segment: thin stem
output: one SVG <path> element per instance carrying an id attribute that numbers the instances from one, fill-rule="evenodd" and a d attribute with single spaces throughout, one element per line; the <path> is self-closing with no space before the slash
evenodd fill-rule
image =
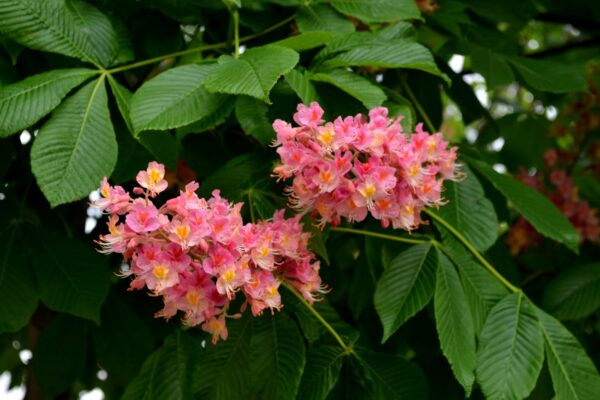
<path id="1" fill-rule="evenodd" d="M 302 304 L 309 309 L 309 310 L 321 323 L 332 335 L 337 341 L 340 345 L 344 351 L 347 355 L 353 354 L 353 349 L 349 346 L 348 346 L 337 332 L 321 315 L 301 294 L 297 292 L 295 288 L 285 281 L 281 281 L 281 285 L 288 289 L 295 297 L 299 299 Z"/>
<path id="2" fill-rule="evenodd" d="M 414 94 L 414 93 L 402 75 L 401 77 L 401 83 L 404 89 L 417 110 L 425 122 L 427 126 L 431 133 L 436 132 L 436 129 L 425 111 L 420 103 Z"/>
<path id="3" fill-rule="evenodd" d="M 521 290 L 517 287 L 513 285 L 500 274 L 473 246 L 464 236 L 442 218 L 437 215 L 429 210 L 427 209 L 422 210 L 431 217 L 441 224 L 453 234 L 475 257 L 491 274 L 513 292 L 520 292 Z"/>
<path id="4" fill-rule="evenodd" d="M 132 69 L 141 67 L 168 59 L 168 58 L 172 58 L 204 51 L 225 48 L 230 44 L 227 42 L 216 43 L 179 51 L 156 57 L 113 68 L 105 71 L 109 74 L 116 73 Z M 238 42 L 241 43 L 260 37 L 269 33 L 292 21 L 296 17 L 293 15 L 256 34 L 249 35 L 239 38 Z"/>
<path id="5" fill-rule="evenodd" d="M 239 31 L 239 13 L 237 9 L 232 12 L 232 13 L 234 29 L 234 58 L 238 59 L 239 55 L 239 48 L 240 44 Z"/>
<path id="6" fill-rule="evenodd" d="M 413 239 L 405 238 L 397 236 L 380 233 L 370 231 L 366 231 L 357 229 L 340 227 L 332 227 L 331 231 L 350 233 L 378 238 L 394 241 L 413 244 L 420 244 L 429 242 L 429 240 Z"/>

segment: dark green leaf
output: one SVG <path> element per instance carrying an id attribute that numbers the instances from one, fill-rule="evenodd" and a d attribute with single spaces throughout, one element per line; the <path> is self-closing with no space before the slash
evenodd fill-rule
<path id="1" fill-rule="evenodd" d="M 386 98 L 385 93 L 376 85 L 372 83 L 367 79 L 355 73 L 342 69 L 335 69 L 327 72 L 312 74 L 310 77 L 311 80 L 329 83 L 337 87 L 345 92 L 361 101 L 366 108 L 370 109 L 381 105 Z"/>
<path id="2" fill-rule="evenodd" d="M 579 91 L 585 91 L 587 86 L 582 65 L 572 65 L 567 63 L 537 60 L 520 57 L 513 57 L 508 59 L 526 83 L 536 90 L 555 93 L 565 93 Z"/>
<path id="3" fill-rule="evenodd" d="M 586 317 L 595 311 L 600 307 L 600 263 L 594 263 L 573 267 L 563 272 L 557 277 L 549 283 L 544 294 L 544 306 L 559 319 L 577 319 Z"/>
<path id="4" fill-rule="evenodd" d="M 513 82 L 515 78 L 511 67 L 503 56 L 494 52 L 490 49 L 482 47 L 475 47 L 471 55 L 471 65 L 473 69 L 481 74 L 485 78 L 487 87 L 493 89 Z"/>
<path id="5" fill-rule="evenodd" d="M 355 29 L 354 24 L 345 17 L 341 15 L 328 5 L 324 4 L 317 4 L 315 5 L 306 5 L 299 8 L 296 16 L 296 20 L 299 30 L 304 33 L 309 32 L 330 32 L 337 35 L 353 32 Z"/>
<path id="6" fill-rule="evenodd" d="M 118 53 L 119 47 L 116 33 L 109 18 L 97 9 L 89 4 L 78 0 L 69 2 L 75 16 L 80 22 L 80 29 L 85 32 L 94 54 L 102 66 L 107 66 L 112 64 Z"/>
<path id="7" fill-rule="evenodd" d="M 377 284 L 374 300 L 375 307 L 383 325 L 384 331 L 382 342 L 386 341 L 403 323 L 427 305 L 433 295 L 435 284 L 435 273 L 438 262 L 436 252 L 432 245 L 428 243 L 424 243 L 412 247 L 398 255 L 384 271 Z"/>
<path id="8" fill-rule="evenodd" d="M 290 86 L 302 101 L 305 104 L 309 104 L 314 101 L 318 101 L 318 95 L 313 85 L 308 76 L 308 73 L 293 69 L 285 75 L 285 80 Z"/>
<path id="9" fill-rule="evenodd" d="M 384 22 L 408 19 L 420 19 L 421 15 L 415 1 L 411 0 L 332 0 L 331 5 L 340 12 L 357 18 L 366 22 Z"/>
<path id="10" fill-rule="evenodd" d="M 278 46 L 285 47 L 298 51 L 302 51 L 310 49 L 321 46 L 329 42 L 334 36 L 331 32 L 307 32 L 271 43 Z"/>
<path id="11" fill-rule="evenodd" d="M 236 98 L 233 96 L 228 96 L 225 102 L 215 111 L 209 115 L 189 125 L 177 129 L 177 137 L 179 141 L 191 133 L 200 133 L 217 128 L 217 127 L 225 122 L 235 108 L 236 102 Z"/>
<path id="12" fill-rule="evenodd" d="M 321 400 L 326 398 L 337 382 L 339 377 L 344 355 L 343 350 L 338 346 L 321 346 L 309 348 L 307 354 L 307 361 L 302 378 L 298 395 L 298 399 L 315 400 Z"/>
<path id="13" fill-rule="evenodd" d="M 250 96 L 239 96 L 236 101 L 235 110 L 236 117 L 242 128 L 246 134 L 255 138 L 264 146 L 269 145 L 275 137 L 275 133 L 272 127 L 272 123 L 267 116 L 268 106 L 263 102 Z"/>

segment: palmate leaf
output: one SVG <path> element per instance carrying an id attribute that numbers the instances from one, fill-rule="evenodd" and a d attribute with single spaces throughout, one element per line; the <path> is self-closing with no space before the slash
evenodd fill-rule
<path id="1" fill-rule="evenodd" d="M 245 52 L 237 59 L 227 55 L 219 57 L 219 63 L 206 79 L 204 86 L 212 92 L 235 94 L 243 94 L 254 97 L 269 103 L 269 93 L 281 75 L 290 71 L 299 61 L 298 53 L 288 48 L 273 45 L 251 48 Z"/>
<path id="2" fill-rule="evenodd" d="M 318 4 L 314 5 L 305 5 L 299 8 L 296 15 L 296 22 L 301 33 L 312 32 L 329 32 L 338 35 L 352 32 L 356 29 L 350 20 L 337 12 L 327 4 Z"/>
<path id="3" fill-rule="evenodd" d="M 358 66 L 378 67 L 387 68 L 401 68 L 422 70 L 422 71 L 448 79 L 437 67 L 430 51 L 425 47 L 420 44 L 401 39 L 392 41 L 355 47 L 346 52 L 324 62 L 323 68 Z"/>
<path id="4" fill-rule="evenodd" d="M 270 144 L 275 137 L 275 133 L 272 127 L 272 123 L 267 116 L 268 106 L 263 102 L 250 96 L 239 96 L 236 101 L 235 110 L 236 117 L 242 128 L 246 134 L 255 138 L 264 146 Z"/>
<path id="5" fill-rule="evenodd" d="M 483 189 L 477 178 L 467 167 L 463 165 L 463 171 L 466 175 L 466 179 L 460 182 L 445 182 L 444 197 L 448 202 L 436 212 L 439 217 L 443 219 L 462 234 L 478 251 L 485 251 L 497 240 L 498 220 L 494 208 L 490 200 L 485 197 Z M 451 233 L 442 229 L 442 237 Z M 441 224 L 434 220 L 436 227 Z"/>
<path id="6" fill-rule="evenodd" d="M 308 349 L 306 366 L 303 374 L 297 398 L 309 400 L 324 400 L 338 381 L 343 360 L 345 355 L 342 349 L 338 346 L 316 346 Z"/>
<path id="7" fill-rule="evenodd" d="M 329 42 L 335 36 L 330 32 L 308 32 L 298 35 L 289 37 L 272 43 L 274 45 L 289 48 L 296 51 L 302 51 L 310 49 L 321 46 Z"/>
<path id="8" fill-rule="evenodd" d="M 87 338 L 89 330 L 89 325 L 86 321 L 64 314 L 59 314 L 43 331 L 35 348 L 35 356 L 32 361 L 32 366 L 36 377 L 36 381 L 44 395 L 51 398 L 63 392 L 80 377 L 83 372 L 85 364 L 87 347 Z"/>
<path id="9" fill-rule="evenodd" d="M 438 261 L 435 249 L 430 243 L 416 245 L 398 255 L 384 271 L 380 278 L 375 291 L 374 304 L 383 326 L 384 332 L 382 342 L 386 341 L 403 323 L 427 305 L 433 295 L 435 284 L 435 277 Z"/>
<path id="10" fill-rule="evenodd" d="M 50 203 L 52 207 L 83 198 L 99 186 L 99 183 L 104 176 L 110 176 L 117 159 L 117 145 L 115 135 L 108 111 L 107 96 L 104 84 L 104 75 L 96 81 L 89 83 L 68 99 L 55 111 L 50 119 L 43 126 L 33 144 L 31 152 L 31 166 L 40 188 Z"/>
<path id="11" fill-rule="evenodd" d="M 595 311 L 600 307 L 600 263 L 594 263 L 571 268 L 563 272 L 548 284 L 545 291 L 543 303 L 545 308 L 558 318 L 563 320 L 583 318 L 589 315 Z"/>
<path id="12" fill-rule="evenodd" d="M 196 364 L 193 385 L 193 392 L 196 399 L 221 399 L 242 400 L 247 399 L 247 395 L 251 385 L 250 367 L 251 363 L 251 342 L 253 317 L 247 315 L 240 320 L 231 320 L 227 321 L 229 336 L 226 341 L 219 342 L 218 346 L 207 345 L 207 350 Z"/>
<path id="13" fill-rule="evenodd" d="M 46 51 L 59 53 L 93 63 L 100 66 L 108 66 L 107 60 L 111 61 L 115 54 L 109 57 L 106 52 L 108 46 L 113 45 L 108 43 L 106 33 L 113 28 L 105 24 L 104 18 L 106 17 L 89 5 L 74 8 L 78 10 L 84 10 L 79 17 L 73 9 L 63 0 L 0 0 L 0 32 L 12 39 L 30 48 Z"/>
<path id="14" fill-rule="evenodd" d="M 319 97 L 313 84 L 309 78 L 309 73 L 300 71 L 297 69 L 293 69 L 284 76 L 286 81 L 302 101 L 303 103 L 307 105 L 314 101 L 319 101 Z"/>
<path id="15" fill-rule="evenodd" d="M 0 89 L 0 137 L 5 137 L 29 127 L 57 107 L 69 91 L 98 72 L 88 69 L 62 69 L 47 72 L 30 77 L 11 85 L 5 86 Z"/>
<path id="16" fill-rule="evenodd" d="M 121 400 L 151 400 L 155 399 L 174 400 L 183 400 L 192 398 L 192 386 L 195 380 L 194 370 L 202 351 L 200 341 L 192 337 L 187 333 L 177 330 L 166 339 L 162 347 L 147 358 L 137 376 L 127 387 Z"/>
<path id="17" fill-rule="evenodd" d="M 434 306 L 436 325 L 442 351 L 448 360 L 455 376 L 465 390 L 467 398 L 469 397 L 475 377 L 474 372 L 476 364 L 475 337 L 473 323 L 466 296 L 457 272 L 452 264 L 445 255 L 438 251 L 439 264 L 436 277 L 436 286 L 434 298 Z"/>
<path id="18" fill-rule="evenodd" d="M 594 364 L 576 338 L 558 321 L 540 309 L 536 307 L 535 310 L 545 342 L 546 355 L 555 393 L 557 400 L 595 400 L 600 392 L 600 376 Z"/>
<path id="19" fill-rule="evenodd" d="M 526 83 L 536 90 L 555 93 L 565 93 L 579 91 L 584 91 L 588 88 L 585 78 L 583 65 L 573 65 L 563 62 L 555 62 L 544 60 L 536 60 L 523 57 L 510 57 L 509 61 Z"/>
<path id="20" fill-rule="evenodd" d="M 576 253 L 578 253 L 579 235 L 562 212 L 545 196 L 533 189 L 507 175 L 500 174 L 495 171 L 489 166 L 483 162 L 463 156 L 473 168 L 493 184 L 511 203 L 514 208 L 528 221 L 533 225 L 538 232 L 545 236 L 560 242 Z"/>
<path id="21" fill-rule="evenodd" d="M 361 101 L 366 108 L 369 109 L 379 106 L 385 101 L 387 97 L 381 88 L 371 82 L 367 79 L 359 75 L 344 69 L 336 69 L 310 75 L 310 79 L 314 81 L 325 82 L 333 85 L 345 92 Z"/>
<path id="22" fill-rule="evenodd" d="M 481 333 L 479 349 L 477 355 L 477 378 L 487 399 L 522 399 L 528 396 L 534 388 L 544 360 L 544 353 L 542 332 L 537 322 L 533 307 L 520 291 L 508 296 L 496 305 L 491 311 Z"/>
<path id="23" fill-rule="evenodd" d="M 275 400 L 280 399 L 284 400 L 296 398 L 306 359 L 303 339 L 294 321 L 284 313 L 278 313 L 274 315 L 265 315 L 254 321 L 254 330 L 252 338 L 252 375 L 255 381 L 253 386 L 258 393 L 258 398 L 266 398 Z"/>
<path id="24" fill-rule="evenodd" d="M 49 309 L 69 313 L 99 323 L 100 310 L 109 290 L 110 276 L 106 259 L 89 246 L 75 239 L 68 238 L 46 229 L 38 228 L 28 230 L 27 234 L 31 239 L 32 246 L 27 249 L 29 255 L 34 265 L 34 269 L 37 280 L 40 299 Z"/>
<path id="25" fill-rule="evenodd" d="M 409 0 L 332 0 L 331 4 L 335 9 L 344 14 L 352 16 L 366 22 L 385 22 L 406 19 L 421 19 L 421 15 L 415 1 Z"/>
<path id="26" fill-rule="evenodd" d="M 360 349 L 355 349 L 355 355 L 364 368 L 373 383 L 374 393 L 374 399 L 383 400 L 412 400 L 427 399 L 428 393 L 425 375 L 421 369 L 415 364 L 398 356 L 373 352 L 368 350 Z"/>
<path id="27" fill-rule="evenodd" d="M 208 80 L 208 76 L 216 70 L 217 66 L 213 64 L 207 65 L 200 65 L 192 64 L 174 68 L 164 72 L 140 87 L 133 96 L 130 103 L 130 119 L 136 135 L 142 130 L 162 130 L 175 128 L 187 125 L 208 116 L 220 108 L 227 100 L 228 96 L 219 94 L 210 93 L 205 90 L 203 86 Z"/>
<path id="28" fill-rule="evenodd" d="M 0 332 L 14 332 L 19 330 L 27 324 L 38 303 L 38 296 L 27 258 L 19 226 L 10 224 L 11 225 L 0 227 Z"/>
<path id="29" fill-rule="evenodd" d="M 116 32 L 109 18 L 97 9 L 89 4 L 78 0 L 76 0 L 69 3 L 76 18 L 80 21 L 81 29 L 87 33 L 88 39 L 92 50 L 102 66 L 108 66 L 112 64 L 118 54 L 119 48 L 119 44 Z"/>
<path id="30" fill-rule="evenodd" d="M 237 99 L 233 96 L 228 96 L 224 103 L 212 113 L 189 125 L 176 129 L 176 135 L 178 140 L 182 139 L 190 133 L 201 133 L 215 128 L 226 122 L 232 112 L 235 108 Z"/>
<path id="31" fill-rule="evenodd" d="M 482 47 L 475 47 L 471 56 L 471 60 L 472 68 L 484 76 L 488 88 L 493 89 L 499 86 L 505 85 L 513 82 L 515 78 L 511 67 L 503 56 L 494 52 L 490 49 Z"/>

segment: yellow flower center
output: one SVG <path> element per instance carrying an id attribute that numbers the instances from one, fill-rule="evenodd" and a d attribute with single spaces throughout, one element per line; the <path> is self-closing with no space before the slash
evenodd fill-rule
<path id="1" fill-rule="evenodd" d="M 369 184 L 365 186 L 365 187 L 362 191 L 363 196 L 366 198 L 371 198 L 375 194 L 376 190 L 375 186 L 373 184 Z"/>
<path id="2" fill-rule="evenodd" d="M 428 151 L 429 153 L 433 153 L 436 147 L 436 143 L 434 139 L 430 138 L 427 143 L 428 143 Z"/>
<path id="3" fill-rule="evenodd" d="M 148 172 L 149 179 L 149 183 L 152 184 L 157 184 L 163 177 L 163 176 L 160 170 L 156 169 L 150 169 Z"/>
<path id="4" fill-rule="evenodd" d="M 166 266 L 162 265 L 159 265 L 153 268 L 153 274 L 157 279 L 162 280 L 166 278 L 169 272 L 169 270 Z"/>
<path id="5" fill-rule="evenodd" d="M 418 164 L 414 164 L 409 170 L 409 174 L 412 178 L 413 177 L 419 173 L 420 168 Z"/>
<path id="6" fill-rule="evenodd" d="M 319 139 L 325 144 L 328 145 L 332 143 L 334 132 L 330 129 L 325 130 L 321 131 Z"/>
<path id="7" fill-rule="evenodd" d="M 230 269 L 223 274 L 223 279 L 228 283 L 232 282 L 234 280 L 235 276 L 236 275 L 234 270 L 232 269 Z"/>
<path id="8" fill-rule="evenodd" d="M 175 232 L 177 236 L 180 240 L 185 240 L 189 236 L 190 230 L 189 226 L 187 225 L 180 225 L 175 228 Z"/>
<path id="9" fill-rule="evenodd" d="M 259 253 L 261 257 L 267 257 L 269 255 L 270 251 L 268 247 L 269 246 L 263 246 L 259 249 Z"/>
<path id="10" fill-rule="evenodd" d="M 327 183 L 331 180 L 331 173 L 327 171 L 321 171 L 320 173 L 320 177 L 322 181 L 322 182 Z"/>
<path id="11" fill-rule="evenodd" d="M 200 295 L 196 292 L 189 292 L 186 294 L 186 298 L 189 304 L 196 305 L 199 301 L 200 299 Z"/>

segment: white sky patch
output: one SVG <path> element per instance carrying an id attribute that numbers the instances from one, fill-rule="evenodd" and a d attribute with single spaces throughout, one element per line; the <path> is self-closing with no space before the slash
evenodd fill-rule
<path id="1" fill-rule="evenodd" d="M 25 145 L 31 141 L 32 137 L 31 133 L 27 130 L 23 130 L 19 137 L 19 139 L 22 145 Z"/>
<path id="2" fill-rule="evenodd" d="M 31 351 L 27 349 L 26 349 L 19 351 L 19 356 L 23 364 L 27 365 L 30 360 L 31 360 L 32 356 L 33 356 Z"/>
<path id="3" fill-rule="evenodd" d="M 468 84 L 473 87 L 476 96 L 480 103 L 485 107 L 489 107 L 490 101 L 486 86 L 485 79 L 481 74 L 477 73 L 473 73 L 471 74 L 467 74 L 463 76 L 463 80 Z"/>
<path id="4" fill-rule="evenodd" d="M 96 375 L 97 377 L 100 381 L 104 381 L 108 378 L 108 374 L 106 370 L 100 369 L 97 373 Z"/>
<path id="5" fill-rule="evenodd" d="M 6 197 L 4 193 L 0 192 L 0 201 L 4 200 Z"/>
<path id="6" fill-rule="evenodd" d="M 0 399 L 7 400 L 20 400 L 24 399 L 25 395 L 25 386 L 21 385 L 13 388 L 9 390 L 9 386 L 11 378 L 11 374 L 9 372 L 5 372 L 0 375 Z"/>
<path id="7" fill-rule="evenodd" d="M 555 106 L 548 106 L 546 109 L 546 116 L 548 120 L 552 120 L 551 121 L 556 119 L 558 112 Z"/>
<path id="8" fill-rule="evenodd" d="M 500 137 L 499 137 L 488 145 L 487 147 L 489 151 L 493 152 L 497 152 L 501 151 L 505 143 L 505 142 L 504 138 Z"/>
<path id="9" fill-rule="evenodd" d="M 501 174 L 506 173 L 507 169 L 505 165 L 503 164 L 495 164 L 494 163 L 493 168 L 496 172 L 501 173 Z"/>
<path id="10" fill-rule="evenodd" d="M 247 47 L 244 45 L 240 45 L 239 48 L 239 53 L 240 55 L 244 53 L 246 51 Z"/>
<path id="11" fill-rule="evenodd" d="M 538 41 L 534 39 L 530 39 L 527 43 L 527 48 L 531 50 L 537 50 L 540 46 L 539 42 Z"/>
<path id="12" fill-rule="evenodd" d="M 461 55 L 454 54 L 450 59 L 448 63 L 448 64 L 452 70 L 456 73 L 460 73 L 464 67 L 464 63 L 465 57 Z"/>
<path id="13" fill-rule="evenodd" d="M 466 127 L 465 130 L 465 134 L 467 141 L 471 144 L 475 143 L 475 140 L 476 142 L 478 136 L 478 132 L 475 128 L 471 127 Z"/>
<path id="14" fill-rule="evenodd" d="M 103 392 L 100 388 L 94 388 L 93 390 L 89 391 L 81 391 L 79 394 L 79 400 L 102 400 L 106 397 L 105 396 Z"/>
<path id="15" fill-rule="evenodd" d="M 376 82 L 381 83 L 383 80 L 383 74 L 377 74 L 375 77 Z"/>
<path id="16" fill-rule="evenodd" d="M 87 217 L 85 223 L 84 230 L 85 234 L 88 234 L 92 232 L 97 225 L 97 219 L 93 217 Z"/>

